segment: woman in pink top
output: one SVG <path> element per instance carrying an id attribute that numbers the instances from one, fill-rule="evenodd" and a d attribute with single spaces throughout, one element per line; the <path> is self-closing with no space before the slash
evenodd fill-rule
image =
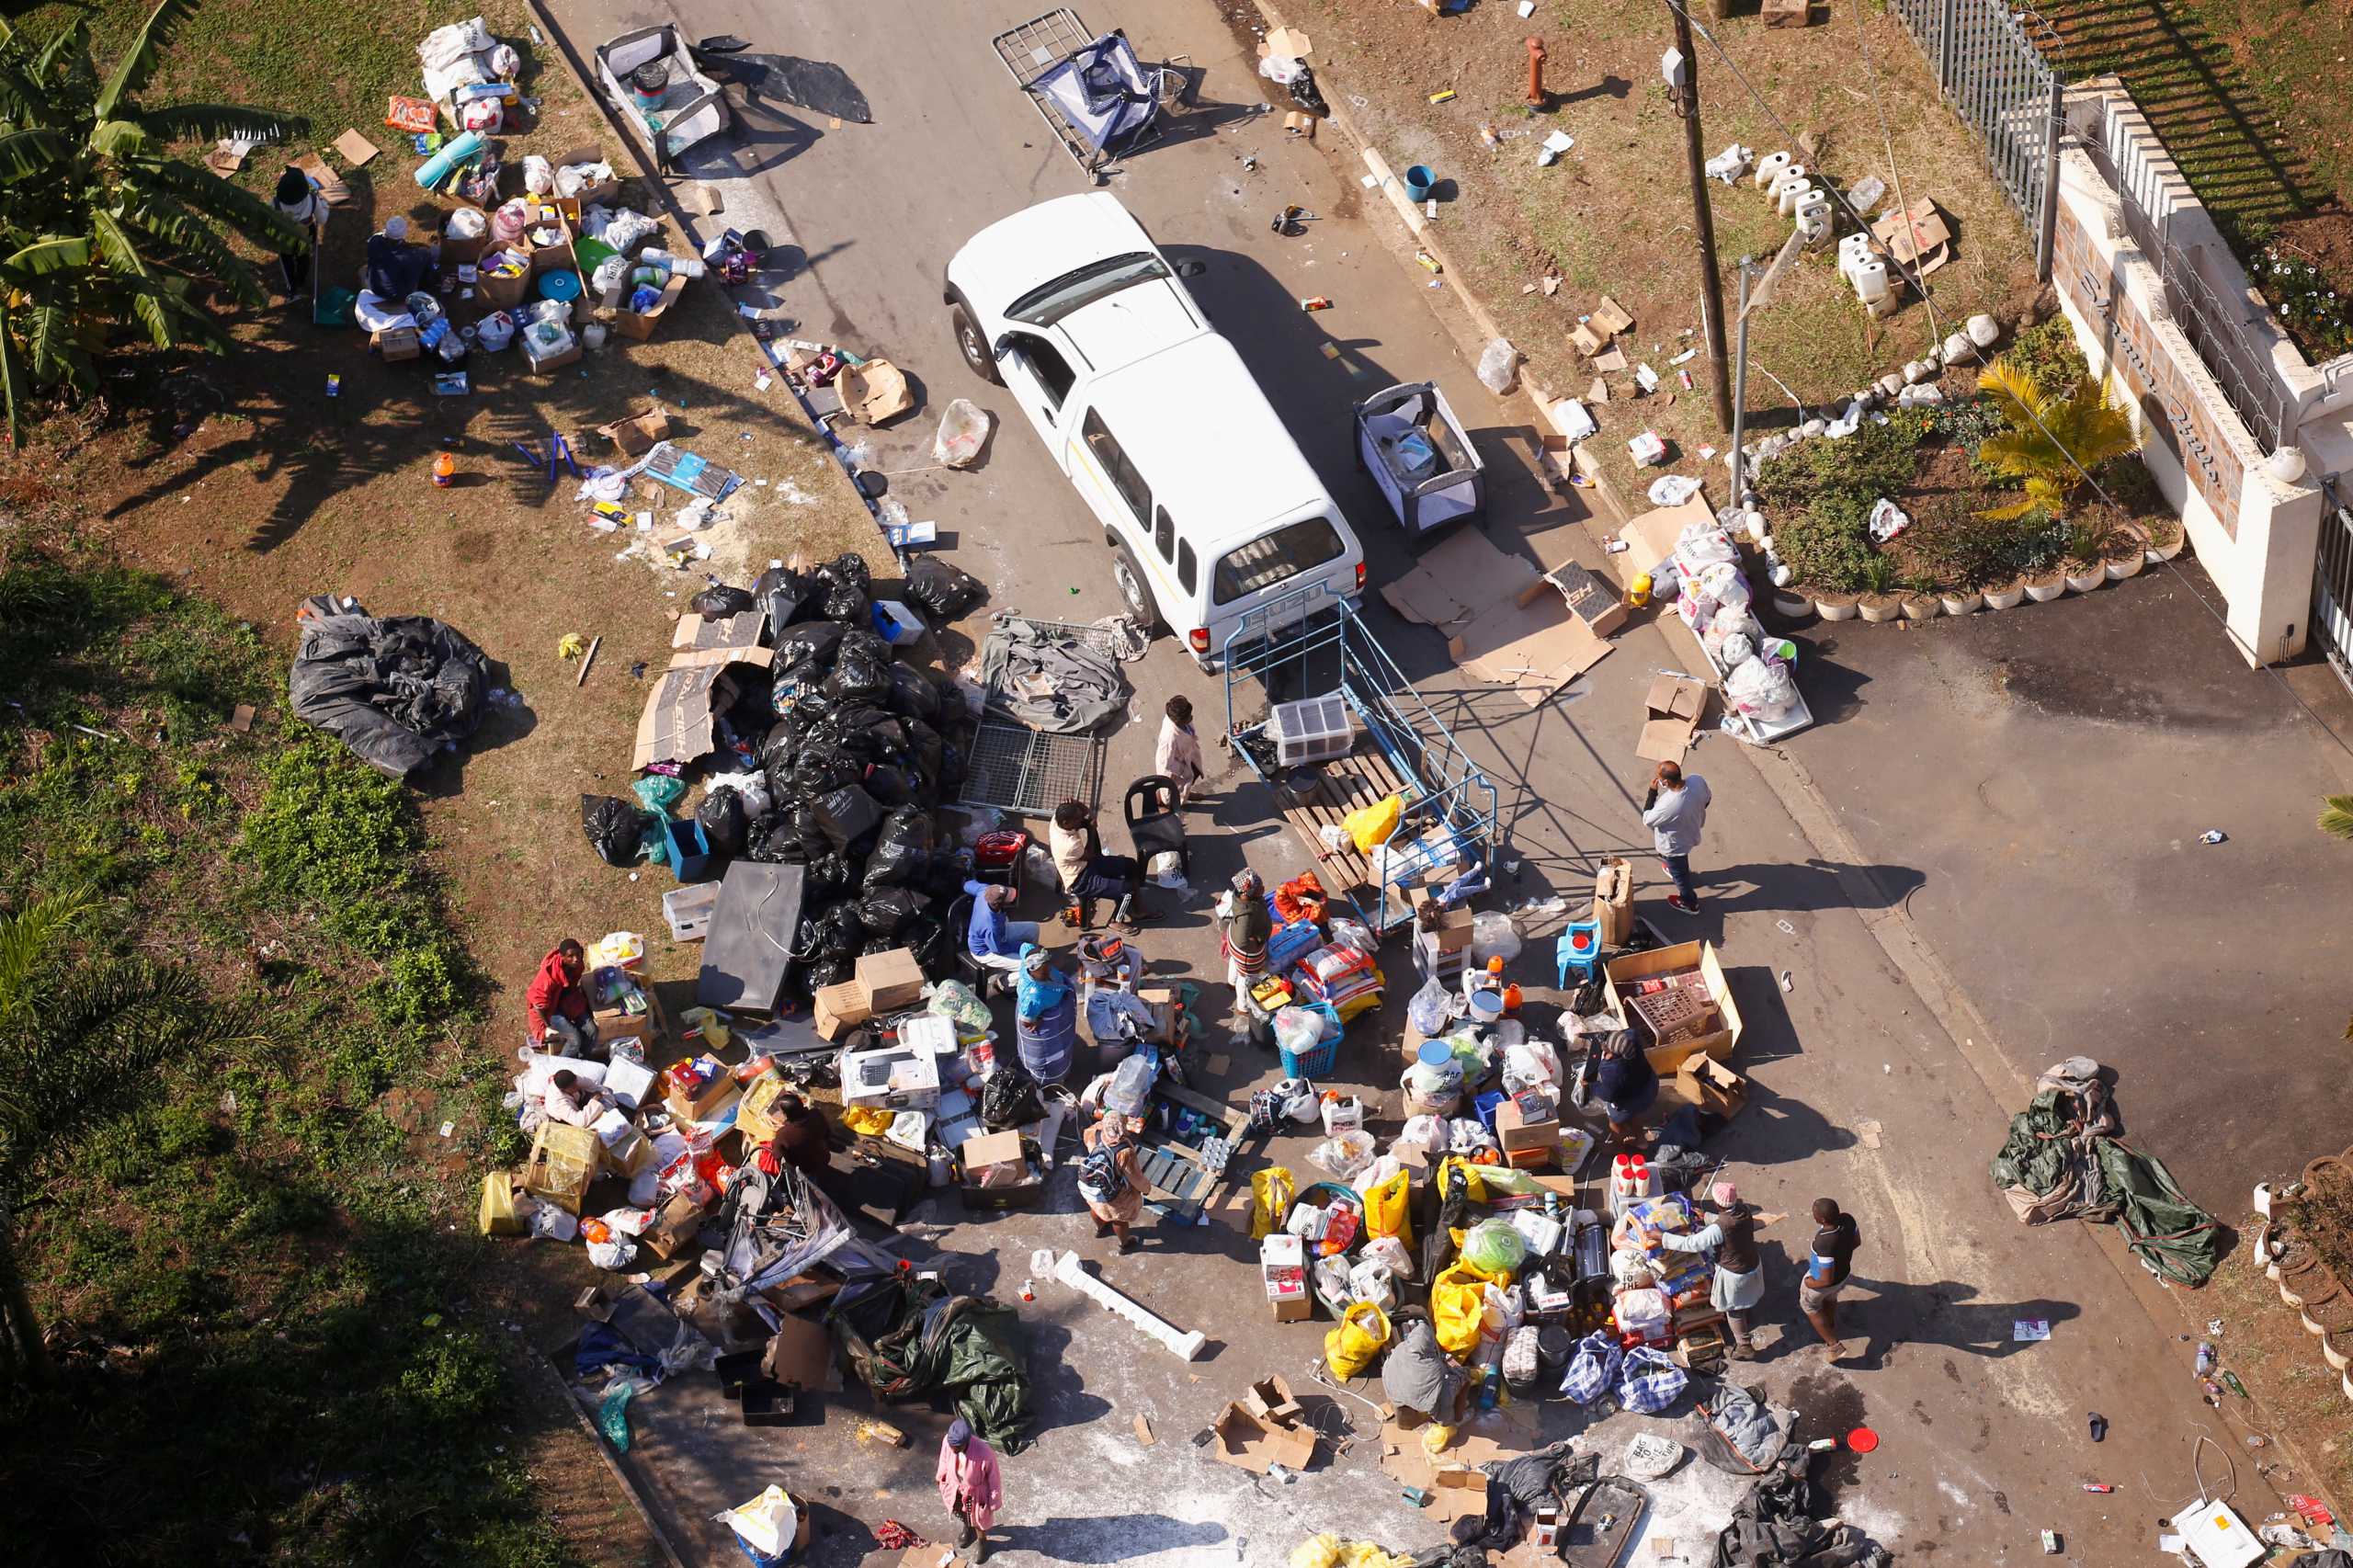
<path id="1" fill-rule="evenodd" d="M 969 1549 L 973 1563 L 984 1562 L 988 1552 L 986 1531 L 993 1526 L 996 1511 L 1002 1505 L 1002 1483 L 997 1458 L 988 1444 L 975 1436 L 969 1423 L 961 1416 L 953 1421 L 940 1447 L 936 1476 L 943 1506 L 960 1519 L 963 1528 L 957 1543 L 959 1549 Z"/>

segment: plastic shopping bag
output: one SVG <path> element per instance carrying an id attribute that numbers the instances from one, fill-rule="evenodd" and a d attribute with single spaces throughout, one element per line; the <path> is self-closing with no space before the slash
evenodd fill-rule
<path id="1" fill-rule="evenodd" d="M 1253 1201 L 1250 1236 L 1254 1240 L 1261 1240 L 1280 1227 L 1287 1218 L 1297 1193 L 1296 1180 L 1289 1167 L 1271 1166 L 1255 1173 L 1251 1178 Z"/>
<path id="2" fill-rule="evenodd" d="M 1366 1206 L 1365 1227 L 1368 1235 L 1375 1237 L 1395 1237 L 1407 1246 L 1411 1246 L 1412 1237 L 1409 1211 L 1410 1200 L 1410 1175 L 1401 1169 L 1363 1192 Z"/>
<path id="3" fill-rule="evenodd" d="M 1345 1382 L 1363 1374 L 1384 1349 L 1392 1335 L 1388 1316 L 1370 1301 L 1351 1303 L 1338 1326 L 1328 1332 L 1325 1337 L 1325 1358 L 1335 1377 Z"/>

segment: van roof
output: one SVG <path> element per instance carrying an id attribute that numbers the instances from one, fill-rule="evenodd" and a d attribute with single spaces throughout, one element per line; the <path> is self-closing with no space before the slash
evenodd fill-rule
<path id="1" fill-rule="evenodd" d="M 1093 192 L 1053 199 L 1014 212 L 975 233 L 958 252 L 950 268 L 980 305 L 997 312 L 1023 293 L 1071 269 L 1111 256 L 1154 248 L 1142 227 L 1111 192 Z"/>
<path id="2" fill-rule="evenodd" d="M 1094 402 L 1115 437 L 1154 485 L 1154 500 L 1206 550 L 1216 551 L 1258 535 L 1267 519 L 1320 498 L 1323 485 L 1230 342 L 1213 332 L 1204 331 L 1098 380 Z"/>

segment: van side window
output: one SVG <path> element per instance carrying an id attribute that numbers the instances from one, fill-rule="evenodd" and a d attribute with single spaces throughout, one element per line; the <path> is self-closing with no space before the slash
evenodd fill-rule
<path id="1" fill-rule="evenodd" d="M 1172 521 L 1165 507 L 1155 508 L 1154 533 L 1154 547 L 1164 561 L 1173 561 L 1175 531 Z"/>
<path id="2" fill-rule="evenodd" d="M 1222 606 L 1270 588 L 1341 557 L 1347 549 L 1328 520 L 1315 517 L 1287 525 L 1225 554 L 1215 565 L 1212 580 L 1212 599 Z"/>
<path id="3" fill-rule="evenodd" d="M 1198 580 L 1198 564 L 1196 553 L 1188 540 L 1179 542 L 1176 562 L 1177 576 L 1183 589 L 1188 594 L 1196 590 Z"/>
<path id="4" fill-rule="evenodd" d="M 1140 525 L 1150 516 L 1152 505 L 1150 488 L 1102 421 L 1097 411 L 1090 408 L 1083 420 L 1082 432 L 1086 445 L 1105 471 L 1113 485 L 1130 507 Z"/>
<path id="5" fill-rule="evenodd" d="M 1029 334 L 1014 334 L 1014 346 L 1035 376 L 1049 404 L 1058 411 L 1074 383 L 1074 374 L 1058 349 L 1041 337 Z"/>

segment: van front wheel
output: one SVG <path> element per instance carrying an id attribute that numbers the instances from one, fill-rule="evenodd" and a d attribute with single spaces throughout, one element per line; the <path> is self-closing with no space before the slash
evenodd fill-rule
<path id="1" fill-rule="evenodd" d="M 1121 546 L 1115 554 L 1114 570 L 1115 582 L 1131 616 L 1148 638 L 1156 637 L 1166 630 L 1141 569 L 1129 550 Z"/>
<path id="2" fill-rule="evenodd" d="M 982 335 L 965 306 L 960 303 L 951 307 L 951 325 L 961 355 L 973 372 L 991 384 L 1002 384 L 1002 377 L 987 342 Z"/>

